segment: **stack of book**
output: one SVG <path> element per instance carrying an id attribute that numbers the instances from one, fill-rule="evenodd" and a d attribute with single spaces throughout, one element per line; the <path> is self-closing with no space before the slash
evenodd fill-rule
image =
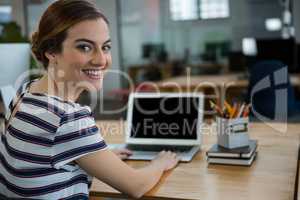
<path id="1" fill-rule="evenodd" d="M 237 165 L 241 165 L 250 166 L 254 160 L 256 156 L 257 152 L 257 140 L 250 140 L 249 142 L 249 146 L 231 149 L 229 149 L 222 147 L 217 144 L 215 144 L 206 152 L 207 160 L 209 164 L 218 164 Z"/>

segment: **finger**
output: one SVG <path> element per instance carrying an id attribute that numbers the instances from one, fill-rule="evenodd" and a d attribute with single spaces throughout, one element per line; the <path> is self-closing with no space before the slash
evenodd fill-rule
<path id="1" fill-rule="evenodd" d="M 119 158 L 123 160 L 127 159 L 129 156 L 125 154 L 119 154 Z"/>
<path id="2" fill-rule="evenodd" d="M 132 155 L 133 152 L 127 149 L 122 149 L 121 152 L 122 153 L 129 155 Z"/>
<path id="3" fill-rule="evenodd" d="M 127 157 L 132 155 L 132 152 L 131 154 L 123 152 L 121 152 L 117 155 L 127 156 Z"/>
<path id="4" fill-rule="evenodd" d="M 166 153 L 165 150 L 163 150 L 158 154 L 161 155 L 162 155 Z"/>

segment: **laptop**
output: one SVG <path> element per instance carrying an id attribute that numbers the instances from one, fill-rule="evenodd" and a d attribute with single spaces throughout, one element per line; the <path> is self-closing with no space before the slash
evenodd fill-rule
<path id="1" fill-rule="evenodd" d="M 201 138 L 201 127 L 203 120 L 203 112 L 204 96 L 200 93 L 133 93 L 129 95 L 127 118 L 126 143 L 123 147 L 127 148 L 134 153 L 127 159 L 134 160 L 151 160 L 156 157 L 159 152 L 163 150 L 170 150 L 177 153 L 180 159 L 180 161 L 187 162 L 191 161 L 194 155 L 200 150 Z"/>

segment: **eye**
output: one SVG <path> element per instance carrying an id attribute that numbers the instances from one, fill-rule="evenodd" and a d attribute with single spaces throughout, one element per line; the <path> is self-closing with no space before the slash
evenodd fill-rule
<path id="1" fill-rule="evenodd" d="M 77 46 L 78 49 L 83 52 L 87 53 L 91 51 L 92 49 L 92 47 L 90 45 L 86 44 L 81 44 Z"/>
<path id="2" fill-rule="evenodd" d="M 109 52 L 111 49 L 111 45 L 104 45 L 102 48 L 103 51 L 105 52 Z"/>

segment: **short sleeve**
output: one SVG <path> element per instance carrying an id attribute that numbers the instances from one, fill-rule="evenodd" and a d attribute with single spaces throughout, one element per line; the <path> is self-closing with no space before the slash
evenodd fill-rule
<path id="1" fill-rule="evenodd" d="M 65 165 L 83 156 L 96 151 L 103 150 L 107 148 L 107 146 L 101 135 L 99 130 L 95 123 L 95 121 L 88 109 L 84 109 L 77 111 L 70 114 L 65 114 L 61 119 L 59 128 L 57 130 L 52 151 L 52 166 L 57 169 L 61 168 Z"/>

